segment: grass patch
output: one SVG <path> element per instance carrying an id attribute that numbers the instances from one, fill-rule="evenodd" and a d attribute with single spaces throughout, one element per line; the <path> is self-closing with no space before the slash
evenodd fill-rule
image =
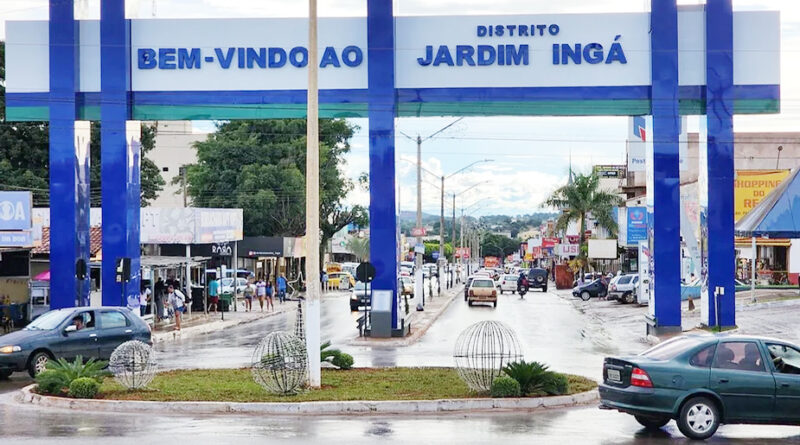
<path id="1" fill-rule="evenodd" d="M 347 371 L 327 369 L 322 369 L 322 385 L 320 389 L 306 391 L 296 395 L 284 396 L 269 394 L 254 382 L 249 369 L 191 370 L 172 371 L 158 374 L 147 390 L 128 391 L 109 378 L 102 384 L 98 398 L 126 400 L 171 401 L 284 402 L 368 400 L 429 400 L 449 398 L 453 399 L 489 396 L 471 391 L 452 368 L 356 368 Z M 570 394 L 581 392 L 596 388 L 596 382 L 579 376 L 567 375 L 570 385 Z"/>

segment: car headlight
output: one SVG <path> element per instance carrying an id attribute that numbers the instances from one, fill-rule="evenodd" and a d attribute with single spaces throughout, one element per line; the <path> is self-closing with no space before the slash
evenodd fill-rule
<path id="1" fill-rule="evenodd" d="M 11 354 L 9 353 L 17 352 L 21 351 L 22 348 L 20 346 L 10 345 L 8 346 L 4 346 L 0 347 L 0 353 Z"/>
<path id="2" fill-rule="evenodd" d="M 358 298 L 356 294 L 354 293 L 352 294 L 351 295 L 351 300 L 357 300 Z"/>

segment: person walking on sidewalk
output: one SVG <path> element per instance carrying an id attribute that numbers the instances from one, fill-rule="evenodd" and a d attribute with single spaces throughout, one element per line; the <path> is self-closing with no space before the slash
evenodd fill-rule
<path id="1" fill-rule="evenodd" d="M 321 273 L 321 277 L 322 289 L 323 293 L 328 291 L 328 277 L 327 273 L 323 270 Z"/>
<path id="2" fill-rule="evenodd" d="M 277 279 L 277 284 L 278 298 L 280 303 L 284 302 L 286 298 L 287 285 L 287 281 L 283 273 Z"/>
<path id="3" fill-rule="evenodd" d="M 209 284 L 209 303 L 208 312 L 212 312 L 211 311 L 213 307 L 214 314 L 217 314 L 217 309 L 219 301 L 219 290 L 220 284 L 217 278 L 213 278 Z"/>
<path id="4" fill-rule="evenodd" d="M 264 309 L 264 300 L 266 296 L 266 283 L 263 279 L 258 281 L 256 285 L 256 295 L 259 301 L 260 305 L 261 313 Z"/>
<path id="5" fill-rule="evenodd" d="M 159 277 L 154 286 L 155 294 L 153 297 L 155 304 L 155 316 L 157 321 L 161 321 L 164 314 L 163 296 L 164 296 L 166 288 L 162 277 Z"/>
<path id="6" fill-rule="evenodd" d="M 141 284 L 140 301 L 140 314 L 143 318 L 146 315 L 148 306 L 150 302 L 151 298 L 151 291 L 149 287 L 148 287 L 143 283 Z"/>
<path id="7" fill-rule="evenodd" d="M 274 312 L 273 296 L 275 291 L 275 287 L 273 285 L 271 281 L 267 281 L 265 285 L 265 295 L 267 303 L 267 309 Z M 262 310 L 263 312 L 263 307 Z"/>
<path id="8" fill-rule="evenodd" d="M 174 310 L 176 327 L 175 328 L 176 332 L 181 330 L 181 317 L 185 310 L 185 302 L 186 298 L 184 294 L 179 290 L 174 287 L 171 283 L 168 287 L 168 302 Z"/>
<path id="9" fill-rule="evenodd" d="M 245 300 L 245 306 L 246 312 L 252 311 L 252 304 L 254 296 L 256 292 L 256 285 L 253 283 L 248 281 L 248 282 L 243 291 Z"/>

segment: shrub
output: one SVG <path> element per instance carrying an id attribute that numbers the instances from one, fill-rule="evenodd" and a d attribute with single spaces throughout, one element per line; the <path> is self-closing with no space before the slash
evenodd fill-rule
<path id="1" fill-rule="evenodd" d="M 561 395 L 569 393 L 569 381 L 567 376 L 558 373 L 548 372 L 548 375 L 544 378 L 543 390 L 549 395 Z"/>
<path id="2" fill-rule="evenodd" d="M 523 395 L 544 393 L 544 386 L 545 380 L 550 373 L 546 365 L 536 362 L 527 362 L 521 360 L 510 363 L 503 368 L 503 372 L 510 377 L 518 382 Z"/>
<path id="3" fill-rule="evenodd" d="M 320 349 L 321 361 L 327 361 L 342 353 L 339 349 L 330 348 L 331 344 L 331 341 L 327 341 L 320 345 Z"/>
<path id="4" fill-rule="evenodd" d="M 81 377 L 72 381 L 69 386 L 69 396 L 82 399 L 90 399 L 95 397 L 98 392 L 100 385 L 95 379 L 87 377 Z"/>
<path id="5" fill-rule="evenodd" d="M 68 388 L 71 382 L 66 377 L 64 373 L 61 373 L 51 369 L 49 369 L 38 374 L 35 379 L 38 385 L 39 391 L 46 394 L 52 394 L 56 395 L 61 394 L 64 388 Z"/>
<path id="6" fill-rule="evenodd" d="M 519 382 L 509 376 L 501 375 L 494 379 L 491 386 L 490 393 L 491 397 L 497 398 L 510 397 L 519 397 L 521 394 L 521 388 Z"/>
<path id="7" fill-rule="evenodd" d="M 100 384 L 106 376 L 111 374 L 104 369 L 108 363 L 104 361 L 99 361 L 93 358 L 84 363 L 82 357 L 78 356 L 72 363 L 63 358 L 48 361 L 47 365 L 47 369 L 35 377 L 39 388 L 43 392 L 49 394 L 60 394 L 64 388 L 69 388 L 73 381 L 80 378 L 88 378 L 93 380 Z"/>
<path id="8" fill-rule="evenodd" d="M 351 369 L 354 363 L 354 359 L 350 354 L 344 353 L 340 353 L 332 358 L 331 363 L 341 369 L 346 370 Z"/>

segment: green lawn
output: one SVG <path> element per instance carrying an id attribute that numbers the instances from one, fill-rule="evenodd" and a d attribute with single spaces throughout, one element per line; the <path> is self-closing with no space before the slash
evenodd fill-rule
<path id="1" fill-rule="evenodd" d="M 322 369 L 322 388 L 289 396 L 271 395 L 254 382 L 249 369 L 195 370 L 172 371 L 157 375 L 149 389 L 138 391 L 127 391 L 109 378 L 102 386 L 98 398 L 113 399 L 163 401 L 220 401 L 243 402 L 292 402 L 315 401 L 378 400 L 427 400 L 447 398 L 465 398 L 486 396 L 471 391 L 460 379 L 454 369 L 448 368 L 357 368 L 346 371 Z M 579 376 L 568 375 L 571 394 L 596 388 L 596 383 Z"/>

